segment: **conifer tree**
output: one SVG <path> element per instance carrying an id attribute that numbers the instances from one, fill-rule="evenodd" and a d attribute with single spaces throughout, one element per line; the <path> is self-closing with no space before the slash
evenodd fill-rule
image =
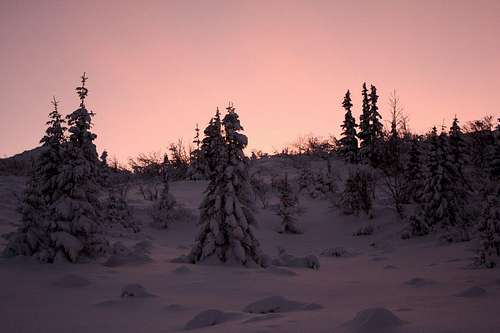
<path id="1" fill-rule="evenodd" d="M 298 234 L 303 232 L 296 225 L 296 219 L 298 201 L 297 197 L 292 188 L 288 180 L 287 173 L 285 176 L 280 187 L 280 203 L 279 207 L 278 214 L 282 219 L 281 224 L 281 228 L 280 233 L 287 233 Z"/>
<path id="2" fill-rule="evenodd" d="M 97 136 L 91 132 L 93 112 L 86 110 L 85 101 L 89 91 L 85 86 L 87 79 L 84 72 L 82 78 L 82 85 L 76 89 L 80 99 L 80 107 L 66 117 L 69 128 L 69 137 L 64 150 L 64 159 L 58 179 L 59 187 L 57 193 L 57 198 L 51 208 L 51 214 L 55 221 L 53 237 L 57 251 L 57 256 L 64 257 L 70 261 L 75 262 L 81 256 L 93 258 L 102 255 L 107 251 L 108 243 L 103 235 L 99 212 L 100 204 L 97 197 L 97 180 L 99 173 L 99 160 L 94 141 Z"/>
<path id="3" fill-rule="evenodd" d="M 54 96 L 52 103 L 54 109 L 49 115 L 49 121 L 45 124 L 48 126 L 44 136 L 40 141 L 42 144 L 42 153 L 36 161 L 30 179 L 27 184 L 22 203 L 20 209 L 22 216 L 21 224 L 17 231 L 9 238 L 9 242 L 4 250 L 4 254 L 8 256 L 24 255 L 29 256 L 33 256 L 43 262 L 50 262 L 54 259 L 50 248 L 51 242 L 49 228 L 50 224 L 48 208 L 54 201 L 54 193 L 57 187 L 57 177 L 59 173 L 59 167 L 63 158 L 63 152 L 62 147 L 65 141 L 65 122 L 58 110 L 58 102 Z"/>
<path id="4" fill-rule="evenodd" d="M 159 228 L 167 228 L 172 223 L 175 218 L 175 214 L 176 200 L 170 192 L 170 188 L 168 171 L 167 167 L 163 166 L 162 171 L 163 175 L 162 176 L 163 185 L 164 185 L 158 201 L 153 205 L 151 214 L 153 219 L 153 225 Z"/>
<path id="5" fill-rule="evenodd" d="M 63 158 L 58 168 L 58 173 L 53 180 L 54 188 L 45 200 L 46 204 L 45 214 L 33 214 L 37 221 L 34 225 L 28 224 L 24 230 L 24 240 L 28 242 L 14 248 L 13 254 L 22 254 L 35 255 L 44 262 L 50 262 L 64 260 L 75 262 L 82 257 L 94 258 L 105 253 L 109 245 L 103 235 L 102 226 L 99 220 L 99 202 L 97 198 L 97 187 L 96 183 L 98 175 L 99 161 L 95 146 L 93 142 L 96 136 L 91 130 L 93 113 L 87 110 L 84 101 L 89 91 L 85 86 L 87 78 L 84 73 L 82 77 L 82 85 L 76 89 L 80 99 L 80 107 L 66 117 L 68 126 L 69 137 L 63 146 Z"/>
<path id="6" fill-rule="evenodd" d="M 500 261 L 500 186 L 497 186 L 496 190 L 488 195 L 485 201 L 484 207 L 480 221 L 479 227 L 480 237 L 480 244 L 479 253 L 477 259 L 479 265 L 484 265 L 485 267 L 492 268 L 496 266 L 498 261 Z"/>
<path id="7" fill-rule="evenodd" d="M 351 163 L 357 163 L 358 143 L 356 129 L 357 125 L 351 111 L 352 106 L 351 95 L 349 89 L 344 98 L 342 105 L 346 112 L 344 121 L 341 127 L 343 129 L 342 133 L 342 137 L 339 141 L 340 145 L 340 153 L 344 156 L 345 160 Z"/>
<path id="8" fill-rule="evenodd" d="M 370 123 L 371 119 L 370 112 L 370 103 L 368 95 L 368 90 L 366 84 L 367 83 L 363 83 L 362 92 L 362 112 L 360 116 L 359 129 L 358 136 L 360 140 L 360 147 L 361 153 L 365 158 L 369 149 L 372 145 L 372 139 Z"/>
<path id="9" fill-rule="evenodd" d="M 374 193 L 374 180 L 373 175 L 369 168 L 364 166 L 357 166 L 356 168 L 349 170 L 348 178 L 346 179 L 344 189 L 341 194 L 340 203 L 345 214 L 353 214 L 358 215 L 362 211 L 366 213 L 371 219 L 372 215 L 372 209 Z"/>
<path id="10" fill-rule="evenodd" d="M 376 86 L 372 85 L 371 86 L 369 99 L 370 105 L 369 118 L 370 116 L 369 125 L 369 132 L 371 147 L 370 145 L 369 150 L 368 157 L 373 166 L 378 166 L 381 162 L 382 155 L 383 135 L 383 126 L 380 120 L 382 118 L 378 110 L 378 98 Z"/>
<path id="11" fill-rule="evenodd" d="M 451 161 L 455 167 L 457 175 L 460 179 L 456 179 L 465 184 L 464 166 L 466 158 L 464 154 L 465 150 L 465 144 L 460 126 L 457 117 L 455 117 L 449 132 L 449 144 L 451 157 Z"/>
<path id="12" fill-rule="evenodd" d="M 100 156 L 100 161 L 103 167 L 108 167 L 108 153 L 105 149 Z"/>
<path id="13" fill-rule="evenodd" d="M 195 144 L 195 148 L 191 151 L 190 156 L 190 164 L 188 172 L 190 178 L 196 180 L 203 179 L 206 171 L 206 167 L 204 161 L 202 152 L 201 147 L 200 130 L 197 123 L 195 129 L 195 135 L 193 139 L 193 143 Z"/>
<path id="14" fill-rule="evenodd" d="M 447 135 L 443 132 L 438 137 L 436 127 L 434 127 L 429 138 L 430 144 L 430 148 L 427 166 L 427 180 L 424 187 L 422 197 L 422 203 L 419 208 L 416 215 L 410 217 L 411 233 L 414 235 L 423 235 L 428 233 L 434 228 L 438 226 L 450 230 L 464 228 L 467 222 L 467 216 L 465 212 L 465 192 L 459 186 L 456 181 L 457 177 L 455 169 L 449 158 Z"/>
<path id="15" fill-rule="evenodd" d="M 257 265 L 264 266 L 265 262 L 260 250 L 258 242 L 254 235 L 253 229 L 256 223 L 252 212 L 253 206 L 248 170 L 248 163 L 243 151 L 247 144 L 247 137 L 239 132 L 244 129 L 234 108 L 231 103 L 227 108 L 228 112 L 223 120 L 224 130 L 225 151 L 224 159 L 218 158 L 211 161 L 212 165 L 210 181 L 200 208 L 200 229 L 189 258 L 191 262 L 220 262 L 230 264 L 241 264 L 247 266 Z"/>
<path id="16" fill-rule="evenodd" d="M 128 186 L 124 185 L 120 186 L 114 186 L 109 189 L 109 193 L 108 198 L 105 205 L 105 218 L 110 228 L 113 228 L 118 225 L 125 229 L 128 229 L 135 233 L 139 232 L 140 228 L 139 223 L 133 219 L 131 210 L 127 202 L 126 197 L 127 199 Z"/>
<path id="17" fill-rule="evenodd" d="M 203 159 L 206 164 L 206 175 L 210 178 L 214 178 L 224 170 L 220 169 L 224 166 L 225 155 L 226 155 L 224 139 L 222 135 L 222 126 L 219 109 L 217 108 L 215 116 L 211 119 L 209 124 L 204 131 L 204 137 L 201 144 L 201 154 Z"/>
<path id="18" fill-rule="evenodd" d="M 411 196 L 415 202 L 419 202 L 422 194 L 424 180 L 424 176 L 422 170 L 424 166 L 422 162 L 421 155 L 421 150 L 418 137 L 414 137 L 411 142 L 409 153 L 409 158 L 406 167 L 405 171 L 405 175 Z"/>
<path id="19" fill-rule="evenodd" d="M 377 94 L 377 90 L 375 86 L 371 85 L 369 100 L 370 104 L 370 113 L 369 111 L 370 119 L 370 134 L 372 138 L 372 142 L 382 139 L 383 135 L 383 126 L 380 120 L 382 117 L 378 111 L 378 104 L 377 106 L 379 96 Z"/>

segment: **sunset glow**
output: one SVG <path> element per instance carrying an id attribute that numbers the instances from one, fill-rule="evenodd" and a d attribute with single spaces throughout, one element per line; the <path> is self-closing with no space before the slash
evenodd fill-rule
<path id="1" fill-rule="evenodd" d="M 347 88 L 353 92 L 355 117 L 359 118 L 361 85 L 365 81 L 379 88 L 382 117 L 388 117 L 387 97 L 393 89 L 397 90 L 414 131 L 425 131 L 434 125 L 449 124 L 455 114 L 463 122 L 488 114 L 499 116 L 500 111 L 495 100 L 500 84 L 500 1 L 403 1 L 75 1 L 0 1 L 0 8 L 0 99 L 2 103 L 0 114 L 0 156 L 10 155 L 36 146 L 43 133 L 53 94 L 61 100 L 61 110 L 66 115 L 80 104 L 74 90 L 83 71 L 89 76 L 87 106 L 97 114 L 94 120 L 98 151 L 105 149 L 123 161 L 142 152 L 165 151 L 169 143 L 181 138 L 190 144 L 196 122 L 203 129 L 218 106 L 224 108 L 229 100 L 235 103 L 249 139 L 249 149 L 278 150 L 301 134 L 313 133 L 320 136 L 338 135 L 344 114 L 340 104 Z"/>

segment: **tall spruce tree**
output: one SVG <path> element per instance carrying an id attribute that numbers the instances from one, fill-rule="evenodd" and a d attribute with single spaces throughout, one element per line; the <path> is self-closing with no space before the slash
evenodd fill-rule
<path id="1" fill-rule="evenodd" d="M 340 153 L 344 156 L 345 160 L 351 163 L 357 163 L 358 147 L 358 142 L 356 130 L 357 125 L 351 111 L 353 104 L 352 104 L 350 91 L 348 90 L 344 98 L 342 105 L 345 110 L 345 118 L 343 123 L 341 126 L 342 130 L 342 137 L 339 141 L 340 145 Z"/>
<path id="2" fill-rule="evenodd" d="M 369 130 L 370 142 L 371 146 L 369 149 L 368 157 L 373 166 L 377 166 L 381 163 L 382 153 L 383 137 L 384 135 L 383 130 L 383 126 L 380 120 L 382 118 L 378 110 L 378 99 L 377 90 L 375 86 L 371 84 L 369 100 L 370 104 L 369 119 Z"/>
<path id="3" fill-rule="evenodd" d="M 54 257 L 53 251 L 51 248 L 51 242 L 50 227 L 51 221 L 48 209 L 54 201 L 54 194 L 57 189 L 58 184 L 57 179 L 59 172 L 59 167 L 63 159 L 63 145 L 65 141 L 65 122 L 58 110 L 58 102 L 54 96 L 52 103 L 54 109 L 49 115 L 49 121 L 45 124 L 48 126 L 44 135 L 40 142 L 42 145 L 42 152 L 36 161 L 25 191 L 22 203 L 20 208 L 22 216 L 21 224 L 16 232 L 9 237 L 9 241 L 3 253 L 8 256 L 24 255 L 29 256 L 33 256 L 43 262 L 52 262 Z"/>
<path id="4" fill-rule="evenodd" d="M 410 149 L 408 153 L 409 157 L 406 165 L 405 172 L 406 181 L 409 187 L 408 191 L 411 195 L 412 199 L 416 202 L 420 202 L 421 197 L 422 193 L 424 180 L 423 169 L 424 166 L 422 162 L 420 142 L 418 137 L 414 137 L 411 141 Z"/>
<path id="5" fill-rule="evenodd" d="M 200 229 L 193 248 L 189 256 L 190 261 L 194 263 L 203 262 L 220 262 L 228 264 L 241 264 L 247 266 L 259 265 L 264 266 L 265 262 L 257 240 L 254 235 L 253 228 L 256 222 L 252 212 L 253 206 L 248 170 L 248 163 L 243 151 L 248 142 L 247 137 L 239 132 L 244 129 L 234 108 L 231 103 L 227 108 L 227 113 L 223 120 L 225 136 L 225 159 L 217 159 L 217 165 L 212 160 L 212 170 L 221 170 L 221 172 L 212 172 L 209 185 L 200 207 Z"/>
<path id="6" fill-rule="evenodd" d="M 359 129 L 358 136 L 360 140 L 360 152 L 365 158 L 369 149 L 372 145 L 372 139 L 370 123 L 371 119 L 370 112 L 370 103 L 368 95 L 368 90 L 366 84 L 367 83 L 363 83 L 362 90 L 362 112 L 360 116 Z"/>
<path id="7" fill-rule="evenodd" d="M 205 137 L 203 139 L 201 143 L 201 155 L 206 165 L 206 174 L 209 179 L 214 178 L 224 170 L 220 169 L 224 166 L 226 151 L 224 139 L 222 135 L 222 126 L 219 109 L 217 108 L 215 116 L 210 121 L 204 132 Z"/>
<path id="8" fill-rule="evenodd" d="M 461 183 L 465 183 L 464 167 L 465 161 L 465 142 L 463 138 L 463 134 L 459 125 L 458 117 L 455 117 L 449 132 L 449 151 L 451 155 L 451 161 L 454 165 L 458 176 Z"/>
<path id="9" fill-rule="evenodd" d="M 35 255 L 44 262 L 64 261 L 77 262 L 81 257 L 94 258 L 105 253 L 108 248 L 108 243 L 103 235 L 99 212 L 100 205 L 97 196 L 97 180 L 99 169 L 99 161 L 94 142 L 96 135 L 90 131 L 92 126 L 91 120 L 94 113 L 87 110 L 84 102 L 88 92 L 85 86 L 87 78 L 84 73 L 82 77 L 82 85 L 76 89 L 80 99 L 80 107 L 66 117 L 69 135 L 68 140 L 63 144 L 61 164 L 57 167 L 58 173 L 55 177 L 51 179 L 51 183 L 55 184 L 45 200 L 45 213 L 36 213 L 32 215 L 36 221 L 33 227 L 29 224 L 24 230 L 24 236 L 10 249 L 14 248 L 13 254 L 22 254 Z"/>
<path id="10" fill-rule="evenodd" d="M 50 208 L 50 213 L 54 220 L 52 235 L 56 252 L 56 256 L 65 258 L 72 262 L 76 262 L 81 256 L 92 258 L 102 255 L 107 251 L 108 242 L 103 235 L 100 219 L 100 204 L 98 198 L 97 178 L 99 174 L 99 160 L 94 141 L 97 136 L 91 132 L 92 125 L 92 118 L 95 114 L 86 108 L 85 99 L 89 93 L 85 85 L 87 78 L 84 73 L 81 78 L 82 85 L 76 89 L 80 99 L 80 106 L 66 117 L 69 128 L 69 137 L 64 150 L 64 159 L 58 179 L 59 186 L 56 195 L 56 200 Z"/>
<path id="11" fill-rule="evenodd" d="M 371 85 L 369 100 L 370 104 L 370 110 L 369 114 L 370 120 L 370 129 L 371 127 L 370 133 L 373 141 L 380 140 L 383 136 L 383 126 L 380 120 L 382 117 L 378 110 L 378 100 L 379 96 L 377 94 L 377 90 L 375 86 Z"/>
<path id="12" fill-rule="evenodd" d="M 206 168 L 201 148 L 200 130 L 197 123 L 195 129 L 195 135 L 193 139 L 193 143 L 195 144 L 195 148 L 190 152 L 190 164 L 188 172 L 188 176 L 192 179 L 197 180 L 204 178 L 206 172 Z"/>

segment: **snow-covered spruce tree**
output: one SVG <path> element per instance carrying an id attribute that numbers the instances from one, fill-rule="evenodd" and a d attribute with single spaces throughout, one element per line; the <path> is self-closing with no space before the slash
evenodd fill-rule
<path id="1" fill-rule="evenodd" d="M 297 227 L 297 211 L 298 199 L 295 193 L 288 180 L 287 174 L 285 174 L 280 191 L 279 198 L 280 196 L 280 203 L 278 212 L 278 216 L 282 217 L 280 233 L 287 233 L 298 234 L 303 232 Z"/>
<path id="2" fill-rule="evenodd" d="M 104 254 L 110 246 L 103 234 L 99 201 L 97 197 L 97 179 L 99 175 L 99 160 L 96 148 L 93 142 L 97 136 L 91 132 L 93 112 L 86 110 L 85 99 L 89 91 L 85 86 L 87 78 L 84 73 L 82 77 L 82 86 L 75 88 L 80 98 L 80 107 L 66 117 L 69 128 L 69 138 L 64 147 L 64 159 L 58 179 L 58 191 L 56 191 L 56 199 L 50 208 L 50 214 L 54 220 L 51 238 L 54 243 L 55 256 L 62 258 L 63 257 L 72 262 L 76 262 L 81 257 L 94 258 Z"/>
<path id="3" fill-rule="evenodd" d="M 372 147 L 372 139 L 370 121 L 371 121 L 370 108 L 370 103 L 368 95 L 368 90 L 366 84 L 367 83 L 363 83 L 362 92 L 362 112 L 360 116 L 359 129 L 358 136 L 360 140 L 360 153 L 362 158 L 366 158 L 369 154 Z"/>
<path id="4" fill-rule="evenodd" d="M 105 149 L 100 156 L 100 166 L 99 183 L 104 186 L 108 186 L 111 170 L 108 164 L 108 153 Z"/>
<path id="5" fill-rule="evenodd" d="M 77 262 L 81 257 L 94 258 L 103 254 L 107 251 L 109 245 L 103 234 L 96 184 L 99 170 L 99 160 L 93 141 L 97 136 L 90 131 L 92 126 L 91 120 L 94 113 L 87 110 L 84 101 L 88 93 L 85 83 L 87 79 L 84 72 L 82 79 L 82 85 L 76 89 L 81 101 L 79 108 L 67 116 L 66 120 L 69 127 L 69 139 L 63 146 L 63 158 L 58 168 L 58 174 L 54 179 L 55 184 L 50 201 L 47 206 L 47 211 L 40 225 L 42 227 L 26 236 L 30 243 L 31 254 L 36 256 L 44 262 L 64 261 Z M 43 234 L 37 234 L 38 230 L 43 230 Z"/>
<path id="6" fill-rule="evenodd" d="M 429 138 L 430 143 L 430 147 L 427 165 L 427 180 L 424 187 L 422 197 L 422 202 L 415 215 L 411 216 L 409 220 L 411 234 L 417 236 L 425 235 L 436 227 L 446 228 L 450 231 L 457 231 L 463 234 L 467 223 L 467 216 L 465 212 L 465 190 L 461 188 L 459 183 L 456 169 L 450 160 L 450 155 L 448 151 L 448 144 L 446 135 L 443 133 L 438 137 L 436 128 L 434 127 Z M 467 237 L 462 234 L 461 238 Z"/>
<path id="7" fill-rule="evenodd" d="M 222 126 L 219 109 L 217 108 L 215 116 L 210 121 L 204 132 L 205 137 L 203 139 L 201 145 L 201 155 L 204 161 L 206 169 L 205 174 L 210 180 L 223 172 L 223 169 L 226 157 L 224 137 L 222 135 Z"/>
<path id="8" fill-rule="evenodd" d="M 239 132 L 244 129 L 240 123 L 238 115 L 235 111 L 234 107 L 230 104 L 227 109 L 227 113 L 223 120 L 225 132 L 225 141 L 224 150 L 220 157 L 224 155 L 225 159 L 212 160 L 210 183 L 200 207 L 200 229 L 193 248 L 189 256 L 190 261 L 194 263 L 202 262 L 234 264 L 266 266 L 266 263 L 260 249 L 259 243 L 254 235 L 253 228 L 256 222 L 252 212 L 253 206 L 248 170 L 247 161 L 243 151 L 247 144 L 247 137 Z"/>
<path id="9" fill-rule="evenodd" d="M 196 125 L 195 130 L 195 135 L 193 139 L 193 143 L 195 144 L 195 148 L 190 152 L 190 165 L 188 171 L 188 177 L 193 180 L 200 180 L 205 178 L 205 174 L 206 168 L 204 165 L 204 161 L 202 152 L 201 147 L 200 130 L 197 123 Z"/>
<path id="10" fill-rule="evenodd" d="M 492 193 L 488 195 L 485 201 L 483 212 L 480 218 L 479 230 L 480 234 L 480 246 L 478 255 L 476 259 L 478 264 L 490 268 L 495 267 L 500 260 L 500 186 L 497 186 L 497 189 Z"/>
<path id="11" fill-rule="evenodd" d="M 346 161 L 352 163 L 357 163 L 358 147 L 358 142 L 356 130 L 357 125 L 351 111 L 353 104 L 352 104 L 350 91 L 348 90 L 344 98 L 342 105 L 346 112 L 344 121 L 341 127 L 343 131 L 341 132 L 342 137 L 339 141 L 340 146 L 339 151 Z"/>
<path id="12" fill-rule="evenodd" d="M 350 172 L 345 182 L 345 186 L 340 198 L 340 204 L 342 209 L 345 214 L 350 214 L 359 215 L 360 210 L 364 212 L 371 218 L 372 216 L 372 205 L 374 193 L 374 188 L 375 184 L 373 174 L 369 167 L 359 166 L 348 171 Z"/>
<path id="13" fill-rule="evenodd" d="M 63 159 L 63 153 L 62 146 L 66 140 L 65 135 L 65 122 L 58 110 L 58 102 L 54 96 L 52 103 L 54 109 L 49 115 L 49 121 L 46 123 L 48 127 L 44 136 L 40 141 L 43 147 L 42 152 L 36 161 L 29 181 L 28 182 L 20 208 L 22 219 L 20 227 L 9 237 L 9 241 L 3 253 L 8 256 L 24 255 L 29 256 L 33 256 L 44 262 L 50 262 L 54 258 L 49 255 L 51 242 L 50 235 L 50 223 L 48 208 L 54 201 L 54 193 L 57 187 L 57 177 L 59 173 L 59 167 Z"/>
<path id="14" fill-rule="evenodd" d="M 136 233 L 140 231 L 140 227 L 138 223 L 133 219 L 132 214 L 127 202 L 126 197 L 127 199 L 128 185 L 122 185 L 120 186 L 114 186 L 109 189 L 108 199 L 105 204 L 105 219 L 111 229 L 119 225 L 120 226 L 125 229 L 131 230 L 132 232 Z"/>
<path id="15" fill-rule="evenodd" d="M 163 188 L 159 198 L 153 205 L 151 213 L 153 220 L 153 226 L 160 228 L 166 228 L 176 219 L 175 210 L 176 204 L 176 200 L 170 192 L 169 178 L 168 174 L 167 167 L 163 166 Z"/>
<path id="16" fill-rule="evenodd" d="M 404 171 L 407 185 L 408 183 L 408 191 L 415 202 L 420 202 L 421 197 L 424 184 L 424 176 L 422 170 L 424 166 L 421 160 L 421 150 L 419 141 L 418 137 L 414 137 L 411 141 L 410 149 L 408 155 L 409 155 L 408 162 Z"/>
<path id="17" fill-rule="evenodd" d="M 312 192 L 315 178 L 312 170 L 309 165 L 302 165 L 297 179 L 297 183 L 299 187 L 299 193 L 303 191 L 307 191 L 305 192 L 309 194 Z M 278 187 L 282 185 L 279 181 L 278 183 Z"/>
<path id="18" fill-rule="evenodd" d="M 455 117 L 449 132 L 449 152 L 451 156 L 451 161 L 456 169 L 458 180 L 462 180 L 461 181 L 464 187 L 466 185 L 466 181 L 464 171 L 464 166 L 466 163 L 466 158 L 465 153 L 466 149 L 465 142 L 463 138 L 463 134 L 459 125 L 457 117 Z"/>
<path id="19" fill-rule="evenodd" d="M 369 160 L 373 166 L 377 166 L 381 163 L 382 153 L 382 148 L 384 144 L 383 139 L 384 134 L 383 131 L 383 126 L 380 120 L 382 118 L 378 110 L 378 99 L 377 90 L 375 86 L 371 85 L 369 100 L 370 104 L 370 110 L 369 114 L 370 118 L 370 126 L 369 134 L 371 137 L 370 141 L 372 146 L 369 151 Z"/>

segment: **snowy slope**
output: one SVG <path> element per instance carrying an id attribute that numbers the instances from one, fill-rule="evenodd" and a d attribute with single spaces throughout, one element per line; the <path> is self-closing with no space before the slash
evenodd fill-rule
<path id="1" fill-rule="evenodd" d="M 401 240 L 400 232 L 403 227 L 392 208 L 378 204 L 372 222 L 377 228 L 373 236 L 353 237 L 352 233 L 367 223 L 366 217 L 345 216 L 326 201 L 301 196 L 300 201 L 305 211 L 298 220 L 305 233 L 298 235 L 278 234 L 279 219 L 273 211 L 261 209 L 256 215 L 259 225 L 257 236 L 265 253 L 275 258 L 279 247 L 296 256 L 315 254 L 320 258 L 321 269 L 289 268 L 251 269 L 235 267 L 177 264 L 169 260 L 188 252 L 196 234 L 196 220 L 173 224 L 169 230 L 155 230 L 146 225 L 151 221 L 146 209 L 152 204 L 146 201 L 133 188 L 128 199 L 136 215 L 146 226 L 139 237 L 116 239 L 131 247 L 140 240 L 149 240 L 152 245 L 149 261 L 107 266 L 103 264 L 106 260 L 84 264 L 41 264 L 28 258 L 0 259 L 0 332 L 73 332 L 175 332 L 189 328 L 196 332 L 485 332 L 500 332 L 500 272 L 496 270 L 476 270 L 468 268 L 475 244 L 471 242 L 446 245 L 440 245 L 435 237 Z M 21 193 L 24 179 L 19 177 L 0 177 L 0 233 L 13 231 L 18 217 L 14 192 Z M 171 190 L 176 199 L 196 213 L 206 182 L 172 182 Z M 288 169 L 270 161 L 261 164 L 278 175 Z M 337 247 L 344 247 L 343 257 L 321 256 L 322 251 L 342 253 Z M 336 165 L 337 170 L 345 171 L 343 165 Z M 0 248 L 6 243 L 2 238 Z M 141 284 L 125 288 L 129 284 Z"/>

